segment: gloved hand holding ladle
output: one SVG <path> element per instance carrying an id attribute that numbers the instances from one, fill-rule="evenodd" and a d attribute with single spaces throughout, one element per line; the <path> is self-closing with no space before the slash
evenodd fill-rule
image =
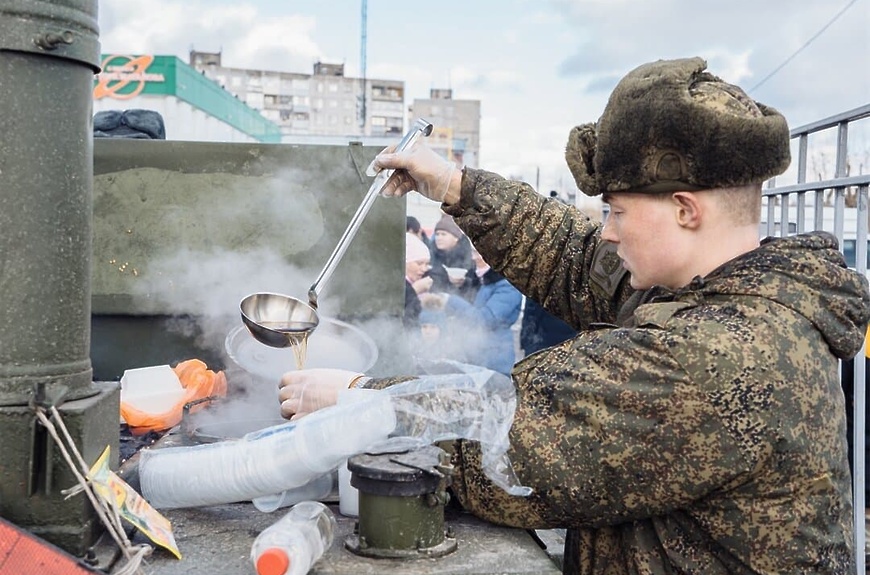
<path id="1" fill-rule="evenodd" d="M 306 340 L 308 335 L 315 330 L 319 323 L 317 311 L 317 297 L 322 286 L 330 278 L 362 222 L 379 194 L 396 172 L 392 169 L 382 169 L 375 177 L 362 202 L 316 280 L 308 290 L 308 303 L 286 295 L 271 293 L 257 293 L 246 296 L 240 303 L 241 319 L 255 339 L 268 346 L 280 348 L 298 345 Z M 422 119 L 417 119 L 396 147 L 394 151 L 399 152 L 411 146 L 422 136 L 428 136 L 432 131 L 434 125 Z"/>

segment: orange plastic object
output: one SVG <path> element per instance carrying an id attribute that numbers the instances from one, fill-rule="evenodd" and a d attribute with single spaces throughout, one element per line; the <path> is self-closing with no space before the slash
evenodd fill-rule
<path id="1" fill-rule="evenodd" d="M 120 408 L 121 415 L 134 434 L 143 434 L 149 431 L 161 431 L 173 427 L 181 421 L 184 405 L 195 400 L 213 396 L 222 397 L 226 395 L 227 389 L 227 381 L 223 371 L 214 372 L 208 369 L 205 363 L 197 359 L 190 359 L 181 362 L 172 368 L 178 377 L 185 392 L 181 399 L 169 409 L 161 413 L 151 413 L 145 412 L 122 402 Z M 207 405 L 203 403 L 192 407 L 191 412 L 197 411 Z"/>
<path id="2" fill-rule="evenodd" d="M 42 539 L 0 518 L 0 575 L 93 575 L 101 572 L 92 569 L 81 563 L 73 556 Z"/>
<path id="3" fill-rule="evenodd" d="M 269 548 L 264 551 L 257 560 L 256 567 L 258 575 L 284 575 L 287 571 L 290 565 L 290 561 L 285 551 L 277 548 Z"/>

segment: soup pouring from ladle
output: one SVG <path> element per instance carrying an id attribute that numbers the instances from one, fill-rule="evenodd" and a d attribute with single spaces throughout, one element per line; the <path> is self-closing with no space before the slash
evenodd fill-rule
<path id="1" fill-rule="evenodd" d="M 396 171 L 392 169 L 383 169 L 376 175 L 362 202 L 319 275 L 308 291 L 308 302 L 282 294 L 262 292 L 249 295 L 240 302 L 241 319 L 255 339 L 269 346 L 281 348 L 296 345 L 303 341 L 318 327 L 317 299 L 321 289 L 331 276 L 377 197 Z M 422 136 L 427 136 L 432 133 L 433 125 L 422 119 L 417 119 L 396 147 L 395 151 L 399 152 L 411 146 Z"/>

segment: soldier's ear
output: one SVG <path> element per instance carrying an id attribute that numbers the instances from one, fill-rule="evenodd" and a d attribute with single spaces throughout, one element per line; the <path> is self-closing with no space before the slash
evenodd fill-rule
<path id="1" fill-rule="evenodd" d="M 702 200 L 703 199 L 697 192 L 681 191 L 671 193 L 671 201 L 674 208 L 674 214 L 676 222 L 681 227 L 694 230 L 700 227 L 702 220 L 709 208 Z"/>

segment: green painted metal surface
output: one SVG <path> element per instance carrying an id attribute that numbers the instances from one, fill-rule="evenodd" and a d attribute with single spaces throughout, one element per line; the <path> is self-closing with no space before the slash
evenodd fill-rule
<path id="1" fill-rule="evenodd" d="M 15 38 L 1 38 L 0 47 L 0 134 L 0 251 L 0 406 L 27 403 L 33 384 L 45 384 L 47 394 L 52 398 L 77 397 L 94 393 L 90 388 L 91 374 L 89 348 L 92 155 L 90 83 L 93 69 L 84 62 L 91 54 L 64 54 L 61 47 L 38 54 L 7 43 Z M 0 17 L 14 16 L 35 35 L 53 33 L 58 29 L 71 30 L 72 46 L 87 42 L 79 36 L 89 30 L 84 24 L 96 15 L 96 2 L 52 3 L 1 3 Z"/>
<path id="2" fill-rule="evenodd" d="M 76 486 L 77 480 L 58 447 L 28 406 L 0 408 L 0 455 L 0 515 L 73 554 L 82 555 L 103 529 L 90 503 L 83 493 L 68 499 L 61 491 Z M 119 396 L 117 383 L 96 384 L 98 393 L 82 399 L 64 402 L 58 410 L 73 440 L 85 461 L 93 463 L 107 446 L 111 449 L 113 467 L 117 469 Z"/>
<path id="3" fill-rule="evenodd" d="M 0 0 L 0 50 L 43 55 L 85 65 L 94 71 L 98 71 L 100 47 L 98 38 L 97 5 L 96 0 L 54 0 L 50 2 L 35 0 Z M 3 75 L 4 81 L 12 81 L 11 77 Z M 24 85 L 18 90 L 23 93 Z"/>
<path id="4" fill-rule="evenodd" d="M 427 505 L 425 496 L 401 497 L 383 496 L 360 492 L 359 497 L 359 531 L 360 541 L 365 537 L 366 546 L 382 549 L 401 550 L 410 550 L 434 547 L 444 541 L 444 505 Z"/>
<path id="5" fill-rule="evenodd" d="M 249 293 L 271 291 L 304 298 L 352 218 L 371 182 L 363 170 L 380 149 L 356 144 L 338 146 L 250 144 L 98 139 L 95 143 L 94 173 L 93 293 L 94 333 L 101 337 L 91 345 L 96 379 L 118 379 L 120 366 L 137 367 L 152 365 L 162 352 L 167 364 L 179 357 L 200 357 L 209 351 L 220 356 L 227 333 L 240 323 L 238 304 Z M 404 200 L 378 198 L 332 278 L 323 287 L 318 301 L 321 315 L 355 323 L 376 339 L 397 336 L 404 307 Z M 139 337 L 122 335 L 125 329 L 142 330 Z M 188 340 L 186 347 L 174 345 L 179 334 Z M 379 348 L 385 362 L 397 357 Z M 153 341 L 148 351 L 136 342 Z"/>

